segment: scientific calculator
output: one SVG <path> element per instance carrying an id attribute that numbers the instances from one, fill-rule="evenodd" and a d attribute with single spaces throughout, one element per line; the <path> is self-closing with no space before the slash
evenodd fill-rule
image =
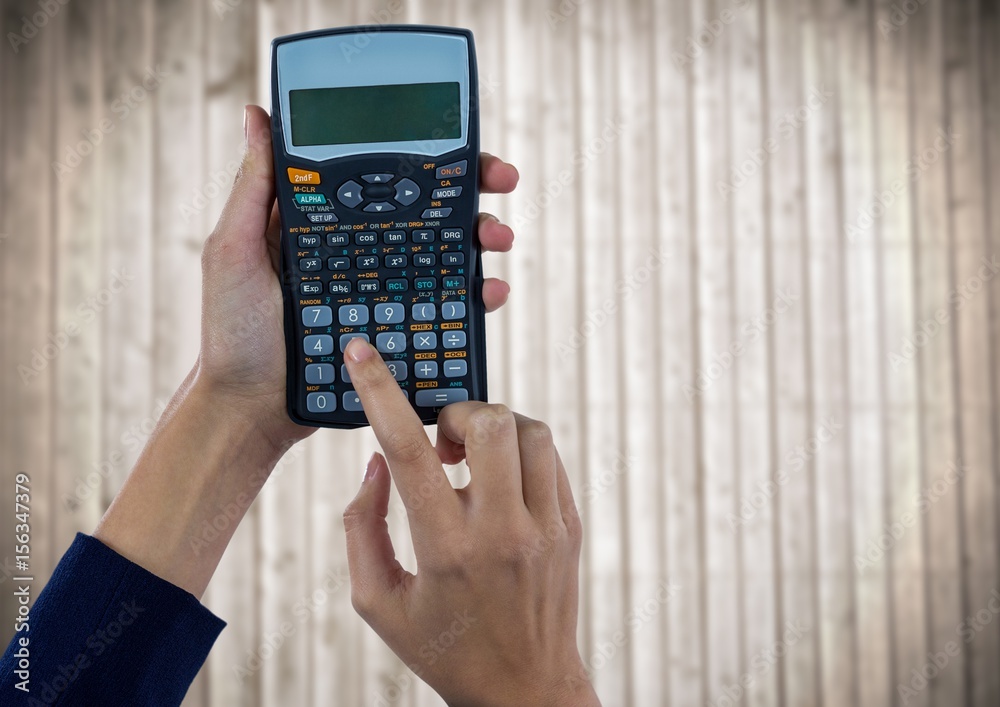
<path id="1" fill-rule="evenodd" d="M 290 418 L 302 425 L 350 428 L 369 424 L 344 364 L 344 348 L 352 338 L 361 337 L 375 346 L 423 423 L 434 423 L 441 408 L 456 401 L 487 399 L 481 255 L 477 237 L 479 166 L 478 84 L 473 37 L 468 30 L 425 26 L 379 26 L 331 29 L 276 38 L 272 46 L 272 125 L 277 195 L 282 225 L 281 262 L 287 359 L 287 399 Z"/>

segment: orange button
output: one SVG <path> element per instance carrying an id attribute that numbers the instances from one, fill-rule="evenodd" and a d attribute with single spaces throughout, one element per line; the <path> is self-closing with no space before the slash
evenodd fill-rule
<path id="1" fill-rule="evenodd" d="M 310 184 L 317 185 L 321 183 L 320 174 L 317 172 L 298 169 L 289 167 L 287 170 L 290 183 L 296 184 Z"/>

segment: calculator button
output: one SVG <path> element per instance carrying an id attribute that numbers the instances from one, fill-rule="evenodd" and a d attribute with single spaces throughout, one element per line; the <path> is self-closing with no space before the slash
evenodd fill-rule
<path id="1" fill-rule="evenodd" d="M 392 181 L 395 175 L 383 173 L 364 175 L 363 174 L 362 179 L 369 184 L 384 184 Z"/>
<path id="2" fill-rule="evenodd" d="M 400 361 L 387 361 L 386 365 L 396 381 L 402 381 L 406 380 L 408 373 L 408 367 L 406 362 Z"/>
<path id="3" fill-rule="evenodd" d="M 348 245 L 348 238 L 347 234 L 327 234 L 327 246 L 333 247 L 340 246 L 344 246 Z"/>
<path id="4" fill-rule="evenodd" d="M 457 228 L 451 229 L 443 229 L 441 233 L 441 240 L 444 241 L 457 242 L 462 240 L 464 234 L 463 229 Z"/>
<path id="5" fill-rule="evenodd" d="M 419 278 L 414 281 L 415 290 L 416 289 L 420 291 L 434 290 L 437 286 L 437 282 L 435 278 Z"/>
<path id="6" fill-rule="evenodd" d="M 305 327 L 326 327 L 332 325 L 332 308 L 325 306 L 317 306 L 315 307 L 307 307 L 302 310 L 302 322 Z"/>
<path id="7" fill-rule="evenodd" d="M 418 332 L 414 334 L 413 341 L 414 349 L 419 350 L 434 350 L 437 346 L 437 334 L 434 332 Z"/>
<path id="8" fill-rule="evenodd" d="M 365 212 L 383 213 L 388 212 L 395 211 L 395 206 L 388 202 L 374 202 L 367 205 L 364 209 Z"/>
<path id="9" fill-rule="evenodd" d="M 378 240 L 376 232 L 363 232 L 356 234 L 355 241 L 356 245 L 376 245 Z"/>
<path id="10" fill-rule="evenodd" d="M 392 197 L 395 193 L 393 188 L 386 184 L 372 184 L 365 187 L 363 194 L 363 197 L 368 200 L 377 201 L 385 201 Z"/>
<path id="11" fill-rule="evenodd" d="M 396 184 L 395 195 L 395 200 L 405 206 L 409 206 L 419 199 L 420 193 L 419 186 L 412 180 L 407 178 L 402 180 Z"/>
<path id="12" fill-rule="evenodd" d="M 370 342 L 370 337 L 366 334 L 362 334 L 354 333 L 352 334 L 345 334 L 341 335 L 339 340 L 341 351 L 344 352 L 348 344 L 352 339 L 359 338 L 363 338 L 366 342 Z"/>
<path id="13" fill-rule="evenodd" d="M 307 395 L 307 410 L 311 413 L 328 413 L 336 411 L 337 405 L 335 396 L 331 393 L 311 393 Z"/>
<path id="14" fill-rule="evenodd" d="M 442 285 L 444 289 L 464 289 L 466 286 L 466 280 L 464 276 L 448 276 L 443 278 L 443 283 Z"/>
<path id="15" fill-rule="evenodd" d="M 372 279 L 368 280 L 358 280 L 358 292 L 363 293 L 374 293 L 380 291 L 380 281 L 376 279 Z"/>
<path id="16" fill-rule="evenodd" d="M 329 292 L 333 295 L 343 295 L 350 294 L 352 290 L 352 283 L 349 281 L 332 281 L 329 286 Z"/>
<path id="17" fill-rule="evenodd" d="M 338 199 L 341 203 L 350 208 L 357 207 L 363 200 L 361 193 L 363 186 L 352 180 L 344 183 L 339 189 L 337 193 Z"/>
<path id="18" fill-rule="evenodd" d="M 310 222 L 315 223 L 337 223 L 339 218 L 332 212 L 324 212 L 322 213 L 311 213 L 307 215 Z"/>
<path id="19" fill-rule="evenodd" d="M 415 374 L 417 379 L 432 379 L 438 377 L 438 363 L 434 361 L 421 361 L 415 365 Z"/>
<path id="20" fill-rule="evenodd" d="M 300 235 L 298 238 L 298 244 L 300 248 L 312 248 L 320 245 L 320 240 L 319 236 L 313 235 Z"/>
<path id="21" fill-rule="evenodd" d="M 345 383 L 351 383 L 351 379 L 346 364 L 341 364 L 341 381 Z"/>
<path id="22" fill-rule="evenodd" d="M 338 313 L 339 322 L 343 326 L 361 326 L 366 325 L 369 321 L 369 308 L 365 305 L 344 305 L 339 308 Z"/>
<path id="23" fill-rule="evenodd" d="M 328 259 L 327 264 L 328 269 L 333 270 L 346 270 L 350 268 L 350 259 L 347 257 L 332 257 Z"/>
<path id="24" fill-rule="evenodd" d="M 319 185 L 321 181 L 320 173 L 313 171 L 300 169 L 289 167 L 287 171 L 289 182 L 296 184 L 304 184 Z"/>
<path id="25" fill-rule="evenodd" d="M 390 292 L 403 292 L 408 290 L 409 286 L 408 280 L 404 278 L 398 278 L 394 279 L 388 279 L 386 282 L 386 289 Z"/>
<path id="26" fill-rule="evenodd" d="M 305 379 L 307 384 L 314 385 L 328 385 L 334 382 L 335 370 L 333 365 L 329 364 L 311 364 L 306 366 L 305 371 Z"/>
<path id="27" fill-rule="evenodd" d="M 354 391 L 349 391 L 343 394 L 343 407 L 345 411 L 359 412 L 363 410 L 360 396 Z"/>
<path id="28" fill-rule="evenodd" d="M 322 269 L 322 260 L 319 258 L 307 258 L 299 260 L 299 267 L 302 272 L 310 272 L 317 271 Z"/>
<path id="29" fill-rule="evenodd" d="M 467 160 L 464 160 L 437 168 L 436 173 L 436 179 L 446 179 L 459 177 L 463 177 L 466 175 L 468 163 Z"/>
<path id="30" fill-rule="evenodd" d="M 452 378 L 465 376 L 467 373 L 467 362 L 464 360 L 448 360 L 443 363 L 443 372 L 446 377 Z"/>
<path id="31" fill-rule="evenodd" d="M 377 324 L 389 324 L 402 323 L 405 316 L 405 311 L 403 305 L 398 303 L 384 303 L 375 305 L 374 317 Z"/>
<path id="32" fill-rule="evenodd" d="M 405 268 L 407 265 L 407 256 L 404 254 L 392 254 L 390 255 L 386 255 L 385 260 L 385 267 L 394 269 Z"/>
<path id="33" fill-rule="evenodd" d="M 412 305 L 412 318 L 416 321 L 433 321 L 436 315 L 436 305 L 432 303 L 420 303 Z"/>
<path id="34" fill-rule="evenodd" d="M 413 243 L 430 243 L 434 241 L 435 233 L 433 230 L 424 229 L 413 231 Z"/>
<path id="35" fill-rule="evenodd" d="M 333 354 L 333 337 L 328 335 L 311 335 L 304 338 L 304 353 L 308 356 L 327 356 Z"/>
<path id="36" fill-rule="evenodd" d="M 317 295 L 322 293 L 323 288 L 321 282 L 304 282 L 300 284 L 300 293 L 303 295 Z"/>
<path id="37" fill-rule="evenodd" d="M 401 332 L 390 332 L 388 333 L 379 333 L 376 337 L 376 346 L 377 350 L 383 353 L 403 353 L 406 349 L 406 344 L 405 335 Z"/>
<path id="38" fill-rule="evenodd" d="M 432 193 L 432 200 L 438 200 L 451 198 L 455 198 L 461 195 L 463 187 L 460 186 L 456 187 L 452 187 L 435 189 Z"/>
<path id="39" fill-rule="evenodd" d="M 433 253 L 419 253 L 413 255 L 413 263 L 415 267 L 433 267 L 436 263 L 436 255 Z"/>
<path id="40" fill-rule="evenodd" d="M 446 208 L 434 208 L 425 210 L 422 214 L 422 219 L 441 219 L 449 217 L 454 209 L 448 207 Z"/>
<path id="41" fill-rule="evenodd" d="M 442 304 L 442 318 L 447 321 L 462 319 L 466 313 L 466 303 L 458 301 L 460 302 L 446 302 Z"/>
<path id="42" fill-rule="evenodd" d="M 367 255 L 363 256 L 359 256 L 356 260 L 356 265 L 358 269 L 373 269 L 378 267 L 379 263 L 378 257 L 373 255 Z"/>
<path id="43" fill-rule="evenodd" d="M 426 389 L 417 391 L 416 396 L 416 405 L 422 407 L 440 407 L 457 402 L 467 401 L 469 398 L 467 389 L 462 388 L 447 388 L 443 389 Z"/>
<path id="44" fill-rule="evenodd" d="M 324 194 L 316 193 L 300 193 L 295 195 L 295 202 L 300 205 L 326 205 L 326 198 Z"/>
<path id="45" fill-rule="evenodd" d="M 446 252 L 442 253 L 441 264 L 447 266 L 454 266 L 463 265 L 465 262 L 465 258 L 464 253 L 452 253 Z"/>
<path id="46" fill-rule="evenodd" d="M 389 244 L 401 244 L 406 242 L 406 231 L 386 231 L 383 236 L 384 243 Z"/>
<path id="47" fill-rule="evenodd" d="M 467 342 L 467 337 L 465 331 L 451 331 L 443 335 L 443 344 L 445 349 L 457 349 L 465 347 Z"/>

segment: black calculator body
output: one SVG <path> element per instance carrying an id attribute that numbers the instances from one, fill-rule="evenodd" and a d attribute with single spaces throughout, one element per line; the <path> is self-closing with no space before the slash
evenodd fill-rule
<path id="1" fill-rule="evenodd" d="M 331 29 L 276 38 L 272 46 L 272 125 L 277 196 L 282 224 L 281 261 L 287 358 L 287 396 L 290 419 L 307 426 L 351 428 L 369 424 L 344 365 L 344 348 L 353 337 L 363 337 L 377 348 L 423 423 L 432 424 L 443 406 L 457 401 L 487 399 L 481 256 L 477 233 L 479 190 L 479 139 L 478 86 L 473 37 L 469 30 L 422 26 L 374 26 Z"/>

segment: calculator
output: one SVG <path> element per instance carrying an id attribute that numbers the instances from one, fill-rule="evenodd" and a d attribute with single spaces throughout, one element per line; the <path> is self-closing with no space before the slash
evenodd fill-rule
<path id="1" fill-rule="evenodd" d="M 362 337 L 378 350 L 421 421 L 434 424 L 441 409 L 452 402 L 487 399 L 481 252 L 478 241 L 479 161 L 478 81 L 472 32 L 458 28 L 398 25 L 331 29 L 279 37 L 272 44 L 272 128 L 277 197 L 281 220 L 281 268 L 287 360 L 287 400 L 289 416 L 297 423 L 315 427 L 354 428 L 369 424 L 343 361 L 348 341 Z"/>

